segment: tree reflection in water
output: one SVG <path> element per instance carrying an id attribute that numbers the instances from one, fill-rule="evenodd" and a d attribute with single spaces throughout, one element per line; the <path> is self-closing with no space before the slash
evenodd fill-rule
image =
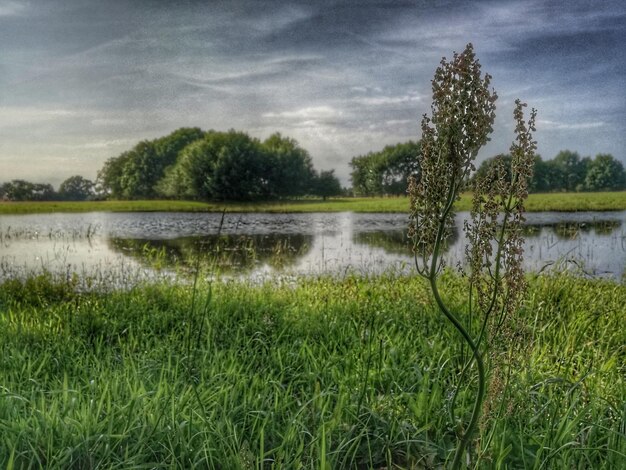
<path id="1" fill-rule="evenodd" d="M 264 264 L 279 270 L 293 265 L 303 256 L 307 254 L 312 244 L 313 236 L 304 234 L 248 234 L 246 235 L 214 235 L 161 240 L 114 238 L 107 238 L 108 246 L 116 252 L 132 257 L 150 268 L 192 270 L 199 265 L 210 265 L 222 272 L 240 271 L 244 272 Z"/>

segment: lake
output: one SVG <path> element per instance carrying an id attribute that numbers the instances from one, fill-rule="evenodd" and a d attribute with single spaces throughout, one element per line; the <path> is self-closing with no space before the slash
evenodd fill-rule
<path id="1" fill-rule="evenodd" d="M 406 234 L 407 214 L 322 213 L 314 214 L 225 214 L 205 213 L 167 213 L 102 213 L 15 215 L 0 215 L 0 280 L 45 270 L 55 273 L 87 275 L 105 281 L 112 276 L 129 280 L 193 270 L 199 260 L 211 255 L 213 269 L 226 276 L 265 278 L 286 275 L 309 275 L 354 273 L 368 275 L 384 272 L 411 273 L 414 269 Z M 525 254 L 525 269 L 535 271 L 544 269 L 575 270 L 584 275 L 621 279 L 626 265 L 626 211 L 565 213 L 548 212 L 527 214 Z M 451 266 L 463 260 L 465 237 L 461 227 L 468 213 L 459 213 L 446 257 Z"/>

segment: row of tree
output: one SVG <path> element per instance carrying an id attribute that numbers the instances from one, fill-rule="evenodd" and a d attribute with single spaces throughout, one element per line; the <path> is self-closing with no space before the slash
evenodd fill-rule
<path id="1" fill-rule="evenodd" d="M 621 162 L 608 154 L 599 154 L 593 160 L 589 157 L 581 158 L 577 152 L 562 151 L 553 159 L 544 161 L 539 155 L 535 156 L 533 178 L 530 184 L 530 190 L 534 192 L 576 191 L 598 191 L 626 189 L 626 173 Z M 406 195 L 408 177 L 412 175 L 419 178 L 420 142 L 409 142 L 388 146 L 378 152 L 371 152 L 365 155 L 354 157 L 350 163 L 352 170 L 351 175 L 353 191 L 356 196 Z M 479 176 L 485 174 L 497 157 L 484 160 L 470 180 L 470 184 Z M 511 155 L 501 155 L 509 169 L 510 167 Z"/>
<path id="2" fill-rule="evenodd" d="M 310 155 L 295 140 L 275 134 L 262 142 L 243 133 L 232 130 L 228 132 L 203 131 L 198 128 L 181 128 L 167 136 L 150 141 L 142 141 L 130 150 L 108 160 L 99 172 L 96 183 L 77 175 L 66 179 L 56 192 L 50 184 L 33 183 L 23 180 L 14 180 L 0 185 L 0 199 L 17 201 L 116 199 L 150 199 L 157 198 L 215 200 L 245 200 L 274 199 L 314 195 L 326 198 L 344 193 L 332 170 L 319 172 L 314 169 Z M 593 159 L 568 151 L 562 151 L 553 159 L 544 161 L 539 155 L 535 157 L 533 178 L 529 190 L 536 192 L 567 191 L 597 191 L 626 189 L 626 173 L 621 162 L 609 154 L 599 154 Z M 412 175 L 419 178 L 420 142 L 408 141 L 351 159 L 352 194 L 359 196 L 406 195 L 408 178 Z M 484 174 L 495 161 L 496 156 L 483 162 L 471 178 Z M 510 166 L 510 155 L 502 155 L 506 165 Z"/>
<path id="3" fill-rule="evenodd" d="M 533 177 L 528 188 L 533 192 L 580 191 L 595 191 L 618 190 L 626 189 L 626 173 L 622 163 L 609 154 L 598 154 L 593 160 L 589 157 L 581 158 L 578 153 L 569 151 L 561 151 L 554 159 L 544 161 L 540 156 L 535 156 Z M 487 172 L 490 166 L 494 164 L 496 156 L 483 162 L 474 174 L 474 178 Z M 510 155 L 500 155 L 504 160 L 506 168 L 510 168 L 511 159 Z"/>
<path id="4" fill-rule="evenodd" d="M 167 136 L 150 141 L 142 141 L 132 149 L 108 160 L 98 174 L 98 188 L 107 197 L 118 199 L 150 199 L 155 198 L 217 200 L 244 200 L 275 199 L 308 195 L 316 195 L 324 198 L 340 194 L 342 190 L 339 180 L 335 177 L 333 170 L 318 172 L 314 169 L 311 157 L 295 140 L 275 134 L 262 142 L 245 133 L 232 130 L 227 132 L 203 131 L 198 128 L 181 128 Z"/>
<path id="5" fill-rule="evenodd" d="M 59 187 L 59 191 L 55 191 L 52 185 L 43 183 L 34 183 L 24 180 L 18 179 L 10 181 L 0 185 L 0 199 L 15 201 L 47 201 L 54 200 L 77 201 L 92 199 L 96 197 L 95 184 L 91 181 L 78 175 L 67 178 Z"/>

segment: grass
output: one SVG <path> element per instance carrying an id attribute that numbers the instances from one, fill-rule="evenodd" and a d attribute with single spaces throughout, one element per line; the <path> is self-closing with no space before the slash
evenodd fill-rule
<path id="1" fill-rule="evenodd" d="M 446 420 L 446 409 L 455 380 L 453 371 L 462 365 L 461 352 L 453 332 L 431 304 L 427 287 L 418 279 L 400 277 L 299 279 L 260 285 L 231 282 L 210 285 L 148 284 L 127 290 L 80 292 L 76 279 L 56 280 L 46 274 L 22 280 L 8 280 L 0 288 L 0 466 L 8 468 L 196 468 L 236 469 L 307 468 L 440 468 L 455 446 L 454 430 Z M 594 281 L 562 276 L 532 278 L 528 303 L 521 313 L 531 332 L 529 354 L 520 360 L 525 366 L 510 372 L 509 405 L 495 427 L 483 427 L 476 449 L 482 457 L 479 468 L 626 468 L 626 334 L 624 329 L 626 286 L 599 280 Z M 458 277 L 446 276 L 443 283 L 452 303 L 463 297 Z"/>
<path id="2" fill-rule="evenodd" d="M 0 214 L 16 214 L 62 212 L 82 212 L 105 211 L 109 212 L 200 211 L 222 212 L 225 208 L 228 212 L 276 212 L 280 213 L 295 212 L 407 212 L 409 203 L 407 197 L 374 197 L 370 198 L 334 198 L 324 201 L 313 199 L 306 199 L 291 201 L 276 201 L 252 203 L 208 203 L 193 201 L 173 201 L 165 200 L 143 201 L 100 201 L 78 202 L 0 202 Z M 531 194 L 527 201 L 527 211 L 605 211 L 626 210 L 626 191 L 616 192 L 582 193 L 559 193 Z M 458 210 L 469 210 L 471 206 L 470 194 L 464 194 L 456 206 Z"/>

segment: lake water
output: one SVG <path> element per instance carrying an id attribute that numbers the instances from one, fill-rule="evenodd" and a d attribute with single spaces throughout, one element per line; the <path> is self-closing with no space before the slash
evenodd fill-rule
<path id="1" fill-rule="evenodd" d="M 223 221 L 221 214 L 195 213 L 86 213 L 82 214 L 0 215 L 0 279 L 45 270 L 57 273 L 88 275 L 104 279 L 122 274 L 130 279 L 190 270 L 209 253 L 216 262 L 215 269 L 226 275 L 260 278 L 284 275 L 307 275 L 356 273 L 367 275 L 388 271 L 411 273 L 414 269 L 406 234 L 407 214 L 367 214 L 345 213 L 303 214 L 226 214 Z M 626 212 L 527 213 L 525 260 L 526 270 L 559 269 L 575 269 L 583 274 L 621 279 L 626 265 L 626 216 Z M 466 212 L 457 215 L 455 230 L 446 257 L 450 265 L 463 260 L 465 238 L 462 227 Z"/>

